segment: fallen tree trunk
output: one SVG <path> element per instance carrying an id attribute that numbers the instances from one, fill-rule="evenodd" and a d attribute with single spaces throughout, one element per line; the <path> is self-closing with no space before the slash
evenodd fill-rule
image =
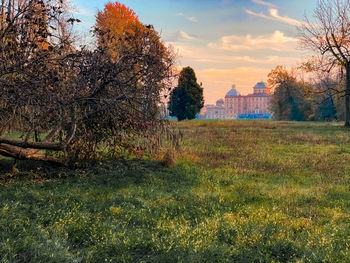
<path id="1" fill-rule="evenodd" d="M 74 123 L 73 123 L 69 133 L 67 135 L 66 139 L 62 142 L 50 142 L 54 137 L 60 130 L 61 128 L 59 127 L 51 131 L 49 134 L 43 141 L 39 142 L 33 142 L 25 140 L 21 140 L 4 137 L 0 137 L 0 144 L 4 144 L 8 145 L 15 146 L 25 149 L 51 150 L 58 151 L 63 151 L 66 147 L 71 141 L 74 138 L 77 127 L 78 126 Z M 28 138 L 30 134 L 27 134 L 26 138 Z"/>
<path id="2" fill-rule="evenodd" d="M 59 151 L 64 151 L 71 142 L 75 135 L 77 127 L 76 123 L 72 123 L 70 130 L 66 137 L 64 141 L 60 142 L 51 142 L 54 138 L 61 129 L 61 125 L 52 130 L 43 141 L 39 142 L 28 141 L 30 133 L 27 134 L 26 139 L 22 140 L 4 137 L 0 137 L 0 155 L 13 158 L 16 160 L 32 160 L 45 161 L 57 163 L 61 164 L 64 163 L 57 158 L 49 155 L 40 153 L 40 150 Z"/>
<path id="3" fill-rule="evenodd" d="M 14 139 L 2 137 L 0 137 L 0 144 L 5 144 L 19 147 L 25 149 L 31 149 L 29 148 L 36 149 L 42 149 L 59 151 L 64 150 L 64 146 L 62 143 L 44 142 L 46 141 L 40 142 L 28 142 L 21 140 Z"/>
<path id="4" fill-rule="evenodd" d="M 0 143 L 0 153 L 1 155 L 14 158 L 18 160 L 30 160 L 47 161 L 57 163 L 62 163 L 60 160 L 54 157 L 48 155 L 42 154 L 39 153 L 40 150 L 36 149 L 27 149 L 20 147 L 3 143 Z"/>

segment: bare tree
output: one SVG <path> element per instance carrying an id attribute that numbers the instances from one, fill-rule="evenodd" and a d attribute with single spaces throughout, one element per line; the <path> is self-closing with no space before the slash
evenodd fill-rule
<path id="1" fill-rule="evenodd" d="M 164 124 L 159 117 L 160 94 L 172 84 L 174 56 L 163 44 L 157 32 L 150 26 L 142 26 L 136 34 L 126 36 L 128 43 L 118 42 L 118 51 L 120 55 L 117 60 L 110 57 L 108 49 L 114 47 L 98 48 L 92 51 L 74 48 L 68 24 L 77 21 L 73 18 L 65 18 L 62 14 L 63 10 L 62 1 L 22 0 L 20 5 L 14 6 L 14 0 L 2 0 L 0 18 L 5 17 L 1 20 L 0 35 L 0 154 L 18 159 L 32 159 L 58 162 L 60 157 L 67 159 L 94 157 L 99 147 L 105 147 L 112 151 L 119 147 L 130 148 L 136 152 L 144 150 L 148 142 L 152 147 L 157 144 L 159 132 L 163 130 Z M 23 136 L 15 139 L 4 136 L 10 130 L 20 132 Z"/>
<path id="2" fill-rule="evenodd" d="M 338 66 L 342 67 L 346 71 L 345 87 L 341 92 L 345 99 L 344 107 L 345 119 L 345 126 L 350 126 L 350 0 L 319 0 L 319 1 L 313 15 L 313 20 L 306 19 L 305 23 L 300 28 L 301 37 L 300 38 L 301 45 L 304 47 L 318 52 L 322 59 L 320 61 L 322 67 L 327 71 L 329 71 Z"/>
<path id="3" fill-rule="evenodd" d="M 56 160 L 55 158 L 42 154 L 40 150 L 45 149 L 58 150 L 64 147 L 62 143 L 53 142 L 60 131 L 61 120 L 54 124 L 54 118 L 50 120 L 59 110 L 58 103 L 62 102 L 65 94 L 69 94 L 68 90 L 64 91 L 62 86 L 67 86 L 69 77 L 75 74 L 69 68 L 71 59 L 64 50 L 67 40 L 57 34 L 59 29 L 54 27 L 62 12 L 61 6 L 53 1 L 29 0 L 3 0 L 0 17 L 2 18 L 0 30 L 0 135 L 12 128 L 23 133 L 23 139 L 12 140 L 0 137 L 0 154 L 20 159 Z M 72 124 L 69 134 L 63 140 L 66 144 L 71 141 L 76 128 L 75 124 Z M 40 132 L 48 133 L 45 139 L 40 138 Z"/>

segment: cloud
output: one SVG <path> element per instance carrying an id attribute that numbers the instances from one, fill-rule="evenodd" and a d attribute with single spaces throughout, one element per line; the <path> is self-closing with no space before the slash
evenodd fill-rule
<path id="1" fill-rule="evenodd" d="M 189 17 L 187 18 L 190 22 L 197 23 L 197 18 L 194 16 Z"/>
<path id="2" fill-rule="evenodd" d="M 261 55 L 257 56 L 243 55 L 229 55 L 223 50 L 218 49 L 214 50 L 206 47 L 199 47 L 196 43 L 192 42 L 168 42 L 172 47 L 179 57 L 186 59 L 188 61 L 193 61 L 194 63 L 202 65 L 206 67 L 209 65 L 213 66 L 214 65 L 222 67 L 232 67 L 232 65 L 243 65 L 247 66 L 251 65 L 272 66 L 279 65 L 294 66 L 300 62 L 300 57 L 296 55 L 292 57 L 290 56 L 289 52 L 281 56 L 275 55 Z"/>
<path id="3" fill-rule="evenodd" d="M 94 10 L 89 9 L 81 7 L 73 7 L 71 12 L 72 14 L 86 16 L 91 17 L 95 17 L 95 16 L 97 12 Z"/>
<path id="4" fill-rule="evenodd" d="M 300 26 L 302 23 L 303 22 L 287 17 L 279 16 L 278 11 L 277 9 L 270 8 L 269 11 L 270 15 L 277 20 L 288 24 L 296 26 Z"/>
<path id="5" fill-rule="evenodd" d="M 261 12 L 259 13 L 257 13 L 247 9 L 246 12 L 248 14 L 253 16 L 260 17 L 266 19 L 277 21 L 292 25 L 296 26 L 300 26 L 302 23 L 303 22 L 288 17 L 280 16 L 278 12 L 278 9 L 274 8 L 270 8 L 269 11 L 269 15 L 267 15 Z"/>
<path id="6" fill-rule="evenodd" d="M 197 38 L 193 35 L 189 34 L 182 30 L 178 30 L 168 38 L 168 41 L 173 42 L 178 42 L 184 40 L 194 40 Z"/>
<path id="7" fill-rule="evenodd" d="M 223 36 L 218 43 L 208 43 L 209 48 L 231 51 L 257 50 L 258 49 L 268 49 L 272 50 L 279 51 L 295 50 L 298 39 L 290 37 L 285 36 L 284 33 L 277 30 L 272 34 L 267 34 L 254 37 L 250 35 L 242 36 L 233 35 L 229 36 Z"/>
<path id="8" fill-rule="evenodd" d="M 194 40 L 195 38 L 194 36 L 190 35 L 184 31 L 180 31 L 182 30 L 178 31 L 178 34 L 183 38 L 189 40 Z"/>
<path id="9" fill-rule="evenodd" d="M 252 2 L 253 2 L 260 5 L 266 6 L 272 8 L 277 8 L 274 4 L 261 0 L 252 0 Z"/>
<path id="10" fill-rule="evenodd" d="M 267 56 L 257 59 L 259 58 L 254 58 L 250 56 L 213 56 L 207 55 L 209 56 L 199 57 L 192 57 L 192 59 L 201 62 L 206 62 L 211 63 L 232 65 L 234 63 L 257 65 L 257 64 L 264 65 L 272 65 L 270 66 L 279 65 L 296 65 L 300 60 L 300 58 L 296 58 L 276 56 Z"/>
<path id="11" fill-rule="evenodd" d="M 196 17 L 194 16 L 188 16 L 190 17 L 186 16 L 185 15 L 185 14 L 181 12 L 176 14 L 178 15 L 177 16 L 183 17 L 187 18 L 185 19 L 193 23 L 197 23 L 198 21 Z"/>

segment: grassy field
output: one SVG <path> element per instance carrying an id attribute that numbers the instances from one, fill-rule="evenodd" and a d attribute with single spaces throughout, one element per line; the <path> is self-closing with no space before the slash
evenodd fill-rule
<path id="1" fill-rule="evenodd" d="M 74 171 L 24 162 L 20 164 L 21 173 L 12 179 L 9 173 L 10 160 L 0 160 L 0 262 L 327 262 L 350 262 L 350 131 L 336 124 L 326 123 L 307 123 L 223 121 L 192 121 L 178 124 L 184 135 L 182 146 L 183 153 L 174 168 L 168 168 L 153 160 L 133 160 L 99 165 Z"/>

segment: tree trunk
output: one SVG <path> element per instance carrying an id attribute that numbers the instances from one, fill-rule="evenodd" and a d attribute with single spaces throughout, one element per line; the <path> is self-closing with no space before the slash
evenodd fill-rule
<path id="1" fill-rule="evenodd" d="M 17 160 L 31 160 L 46 161 L 56 163 L 62 163 L 60 160 L 54 157 L 48 155 L 42 154 L 40 154 L 38 149 L 25 149 L 17 146 L 0 143 L 0 155 L 6 156 L 7 157 L 11 157 Z"/>
<path id="2" fill-rule="evenodd" d="M 56 163 L 62 163 L 60 160 L 52 156 L 40 153 L 40 150 L 59 151 L 64 151 L 73 139 L 75 135 L 77 127 L 74 121 L 71 125 L 70 130 L 66 136 L 65 140 L 62 142 L 52 142 L 57 133 L 61 131 L 61 127 L 60 125 L 51 131 L 42 142 L 37 142 L 39 138 L 37 138 L 35 142 L 26 140 L 30 137 L 30 133 L 27 134 L 26 138 L 22 140 L 4 137 L 0 137 L 0 154 L 7 157 L 11 157 L 18 160 L 24 160 L 28 159 L 33 160 L 46 161 Z"/>
<path id="3" fill-rule="evenodd" d="M 345 97 L 345 125 L 346 127 L 350 127 L 350 61 L 347 61 L 346 66 L 346 80 Z"/>

